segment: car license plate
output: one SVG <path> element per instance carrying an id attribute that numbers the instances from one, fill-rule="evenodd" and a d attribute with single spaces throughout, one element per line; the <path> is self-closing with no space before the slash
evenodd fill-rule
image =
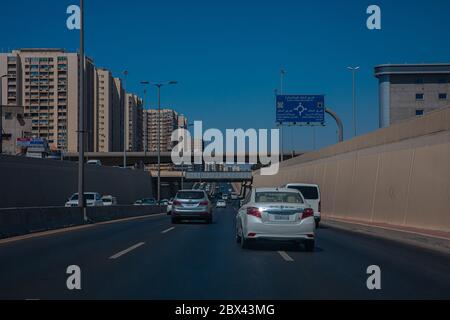
<path id="1" fill-rule="evenodd" d="M 273 215 L 274 222 L 275 221 L 290 221 L 290 216 L 286 215 Z"/>

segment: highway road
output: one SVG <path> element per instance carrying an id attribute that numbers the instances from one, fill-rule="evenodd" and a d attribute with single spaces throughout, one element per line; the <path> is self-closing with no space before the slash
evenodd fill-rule
<path id="1" fill-rule="evenodd" d="M 266 299 L 450 299 L 450 256 L 366 235 L 324 227 L 317 232 L 317 251 L 309 254 L 292 244 L 260 243 L 247 250 L 243 250 L 235 243 L 234 232 L 235 208 L 216 210 L 214 223 L 208 226 L 200 223 L 171 225 L 170 217 L 163 215 L 99 225 L 77 230 L 0 244 L 0 299 Z M 366 270 L 369 265 L 380 265 L 382 273 L 382 291 L 369 291 L 366 286 L 367 277 Z M 66 286 L 66 268 L 70 265 L 78 265 L 81 269 L 82 291 L 69 291 Z"/>

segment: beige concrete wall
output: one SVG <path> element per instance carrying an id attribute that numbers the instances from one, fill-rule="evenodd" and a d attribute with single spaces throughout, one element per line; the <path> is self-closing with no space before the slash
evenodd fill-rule
<path id="1" fill-rule="evenodd" d="M 276 176 L 261 176 L 256 171 L 253 183 L 257 186 L 277 186 L 291 182 L 318 183 L 322 192 L 322 212 L 324 216 L 346 218 L 368 222 L 384 223 L 396 226 L 402 226 L 434 230 L 450 231 L 450 110 L 446 109 L 428 116 L 375 132 L 365 137 L 372 140 L 373 146 L 359 149 L 351 141 L 331 147 L 313 154 L 307 154 L 284 164 Z M 383 144 L 377 143 L 384 140 L 392 142 Z M 361 136 L 360 141 L 365 139 Z"/>

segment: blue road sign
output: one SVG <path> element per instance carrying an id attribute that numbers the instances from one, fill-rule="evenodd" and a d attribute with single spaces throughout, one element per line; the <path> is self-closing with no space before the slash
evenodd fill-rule
<path id="1" fill-rule="evenodd" d="M 278 95 L 276 99 L 277 106 L 276 107 L 276 113 L 277 123 L 282 124 L 292 124 L 308 126 L 312 126 L 325 125 L 325 99 L 324 95 Z"/>

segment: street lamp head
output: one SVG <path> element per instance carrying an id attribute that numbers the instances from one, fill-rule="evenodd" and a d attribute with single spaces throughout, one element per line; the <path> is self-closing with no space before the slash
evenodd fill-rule
<path id="1" fill-rule="evenodd" d="M 355 66 L 357 67 L 348 67 L 346 68 L 352 71 L 356 71 L 360 69 L 360 66 Z"/>
<path id="2" fill-rule="evenodd" d="M 178 84 L 178 81 L 169 81 L 168 85 L 169 84 L 170 85 L 174 85 Z"/>

